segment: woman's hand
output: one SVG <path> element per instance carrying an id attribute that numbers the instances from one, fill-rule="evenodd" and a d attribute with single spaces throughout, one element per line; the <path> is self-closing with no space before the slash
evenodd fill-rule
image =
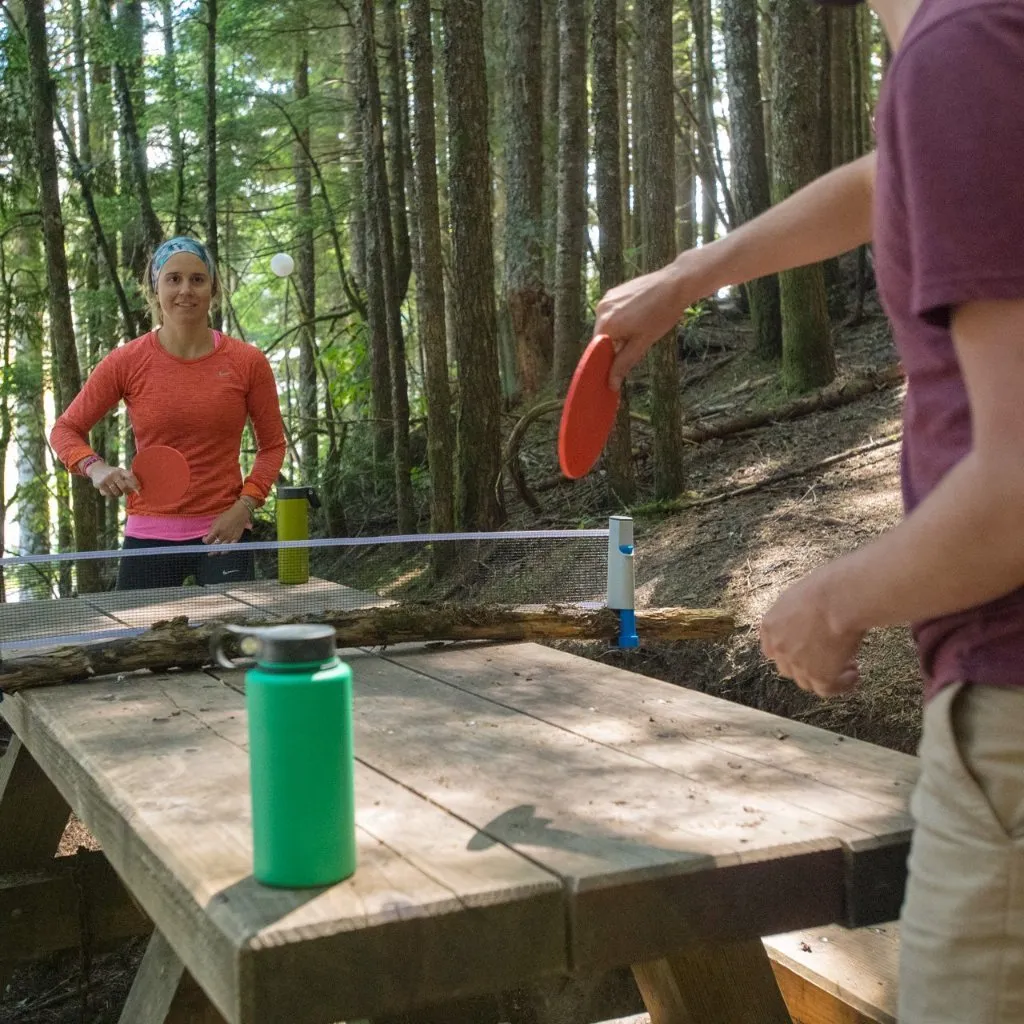
<path id="1" fill-rule="evenodd" d="M 679 259 L 659 270 L 628 281 L 608 291 L 598 304 L 594 335 L 610 335 L 617 352 L 609 377 L 609 385 L 617 391 L 626 376 L 656 342 L 668 334 L 682 318 L 687 308 L 702 296 L 691 274 L 684 269 L 684 260 Z"/>
<path id="2" fill-rule="evenodd" d="M 250 511 L 246 504 L 239 500 L 217 518 L 211 526 L 209 531 L 203 538 L 203 544 L 216 544 L 235 543 L 240 539 L 244 531 L 251 526 Z"/>
<path id="3" fill-rule="evenodd" d="M 139 483 L 137 479 L 130 471 L 99 461 L 89 466 L 86 473 L 96 489 L 105 496 L 112 497 L 120 497 L 130 492 L 139 492 Z"/>

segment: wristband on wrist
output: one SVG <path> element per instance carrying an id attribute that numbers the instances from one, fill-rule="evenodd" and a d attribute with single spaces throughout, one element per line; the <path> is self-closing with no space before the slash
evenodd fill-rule
<path id="1" fill-rule="evenodd" d="M 80 461 L 78 468 L 82 475 L 87 475 L 89 469 L 93 464 L 104 461 L 99 455 L 94 454 Z"/>
<path id="2" fill-rule="evenodd" d="M 251 496 L 245 495 L 241 495 L 237 500 L 243 504 L 248 510 L 250 514 L 254 513 L 258 507 L 256 501 Z"/>

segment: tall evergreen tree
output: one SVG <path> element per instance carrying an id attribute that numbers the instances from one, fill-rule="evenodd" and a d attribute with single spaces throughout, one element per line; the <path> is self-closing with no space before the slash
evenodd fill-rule
<path id="1" fill-rule="evenodd" d="M 501 393 L 498 362 L 495 296 L 486 71 L 484 56 L 482 0 L 443 0 L 442 11 L 445 37 L 444 68 L 447 95 L 450 164 L 448 177 L 452 231 L 453 325 L 459 377 L 457 425 L 457 523 L 463 529 L 492 530 L 504 520 L 504 505 L 494 486 L 500 471 L 501 434 L 500 429 Z"/>
<path id="2" fill-rule="evenodd" d="M 751 220 L 769 207 L 771 202 L 759 70 L 757 9 L 745 0 L 723 0 L 722 5 L 732 147 L 733 191 L 737 224 Z M 774 276 L 750 282 L 746 287 L 757 351 L 765 359 L 778 359 L 782 353 L 781 320 L 778 279 Z"/>
<path id="3" fill-rule="evenodd" d="M 643 270 L 652 271 L 671 261 L 675 254 L 674 193 L 674 92 L 672 60 L 672 0 L 647 0 L 638 6 L 638 81 L 641 87 L 637 99 L 641 112 L 638 140 L 638 173 L 642 192 L 641 227 Z M 682 490 L 684 477 L 682 463 L 681 410 L 677 358 L 673 335 L 651 348 L 648 357 L 652 376 L 651 411 L 654 440 L 655 492 L 660 497 L 674 497 Z"/>
<path id="4" fill-rule="evenodd" d="M 509 0 L 506 9 L 506 153 L 505 295 L 517 359 L 518 382 L 522 399 L 531 400 L 545 385 L 550 375 L 553 346 L 552 300 L 544 285 L 543 215 L 542 194 L 543 175 L 542 12 L 542 0 Z"/>
<path id="5" fill-rule="evenodd" d="M 817 139 L 818 114 L 815 88 L 819 78 L 814 9 L 803 0 L 778 0 L 775 10 L 774 33 L 778 56 L 775 63 L 773 102 L 774 174 L 773 201 L 783 200 L 818 176 Z M 803 391 L 829 383 L 835 377 L 836 367 L 830 329 L 823 272 L 820 264 L 785 272 L 779 276 L 783 335 L 782 372 L 785 383 L 794 390 Z"/>

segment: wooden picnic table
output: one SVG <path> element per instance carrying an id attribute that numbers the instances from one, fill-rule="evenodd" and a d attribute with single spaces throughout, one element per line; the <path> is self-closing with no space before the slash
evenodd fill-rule
<path id="1" fill-rule="evenodd" d="M 343 652 L 354 673 L 358 868 L 352 879 L 325 889 L 279 891 L 252 879 L 247 740 L 242 673 L 228 671 L 149 673 L 25 691 L 0 703 L 18 738 L 0 765 L 0 872 L 37 869 L 53 856 L 70 807 L 90 827 L 119 878 L 156 927 L 121 1021 L 228 1021 L 234 1024 L 320 1024 L 381 1016 L 593 969 L 630 964 L 655 1024 L 775 1024 L 789 1019 L 759 937 L 838 921 L 853 927 L 893 919 L 899 912 L 911 824 L 905 806 L 917 772 L 915 758 L 535 644 L 452 644 Z"/>

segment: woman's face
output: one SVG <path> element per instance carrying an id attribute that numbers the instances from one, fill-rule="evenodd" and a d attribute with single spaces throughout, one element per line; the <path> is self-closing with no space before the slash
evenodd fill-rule
<path id="1" fill-rule="evenodd" d="M 172 321 L 186 325 L 194 323 L 206 324 L 212 297 L 213 283 L 205 263 L 193 253 L 182 252 L 171 255 L 159 273 L 157 292 L 161 312 L 165 322 Z"/>

